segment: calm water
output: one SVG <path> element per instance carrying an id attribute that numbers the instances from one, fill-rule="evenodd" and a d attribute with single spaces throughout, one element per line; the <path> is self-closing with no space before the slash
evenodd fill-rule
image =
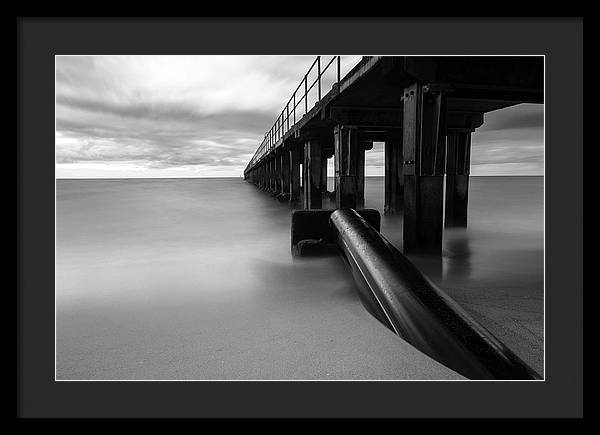
<path id="1" fill-rule="evenodd" d="M 222 179 L 118 180 L 57 180 L 56 233 L 57 379 L 443 379 L 460 377 L 409 346 L 373 319 L 360 304 L 350 275 L 340 257 L 292 260 L 289 251 L 290 209 L 239 178 Z M 444 254 L 440 259 L 412 258 L 441 287 L 541 373 L 543 368 L 543 179 L 539 177 L 471 177 L 468 229 L 445 232 Z M 366 178 L 366 207 L 383 208 L 383 178 Z M 401 249 L 401 218 L 383 218 L 382 233 Z"/>

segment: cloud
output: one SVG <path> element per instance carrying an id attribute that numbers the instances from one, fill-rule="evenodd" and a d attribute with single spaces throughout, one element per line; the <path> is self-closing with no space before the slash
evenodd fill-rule
<path id="1" fill-rule="evenodd" d="M 127 164 L 136 173 L 149 173 L 156 169 L 185 168 L 198 175 L 210 175 L 229 167 L 229 175 L 239 175 L 312 61 L 313 57 L 239 56 L 57 56 L 56 61 L 56 152 L 57 174 L 68 172 L 86 173 L 84 169 L 114 166 L 120 172 Z"/>
<path id="2" fill-rule="evenodd" d="M 172 174 L 195 176 L 239 176 L 314 58 L 310 56 L 56 56 L 56 154 L 57 176 L 160 176 Z M 484 125 L 473 135 L 472 173 L 486 172 L 532 170 L 541 174 L 543 157 L 543 106 L 522 105 L 486 114 Z M 383 144 L 377 144 L 367 155 L 367 175 L 383 175 Z M 343 60 L 344 73 L 358 61 L 359 56 L 349 56 Z"/>

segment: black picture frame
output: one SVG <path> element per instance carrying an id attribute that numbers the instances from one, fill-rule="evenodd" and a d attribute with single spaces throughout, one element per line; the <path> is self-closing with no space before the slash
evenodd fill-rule
<path id="1" fill-rule="evenodd" d="M 577 417 L 583 414 L 583 310 L 582 251 L 583 190 L 582 179 L 583 125 L 583 19 L 385 18 L 318 18 L 205 18 L 201 19 L 21 18 L 17 20 L 17 184 L 17 296 L 18 334 L 17 415 L 21 417 Z M 486 54 L 545 55 L 546 78 L 545 119 L 545 335 L 546 378 L 544 382 L 445 382 L 441 381 L 355 382 L 54 382 L 54 364 L 54 56 L 64 54 L 342 54 L 397 55 Z M 273 37 L 285 32 L 286 38 Z"/>

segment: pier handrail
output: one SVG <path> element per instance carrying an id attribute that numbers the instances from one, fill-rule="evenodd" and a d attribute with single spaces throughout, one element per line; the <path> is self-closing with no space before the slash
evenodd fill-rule
<path id="1" fill-rule="evenodd" d="M 247 169 L 253 166 L 259 159 L 272 150 L 285 135 L 296 123 L 297 108 L 304 100 L 304 111 L 301 116 L 305 115 L 309 112 L 308 103 L 308 96 L 310 92 L 316 85 L 318 90 L 315 105 L 319 104 L 322 99 L 322 78 L 331 65 L 336 61 L 336 80 L 333 84 L 333 88 L 340 83 L 341 77 L 341 56 L 333 56 L 323 68 L 321 62 L 321 56 L 317 56 L 314 60 L 303 78 L 295 89 L 270 129 L 266 132 L 263 140 L 251 159 L 246 168 Z M 309 85 L 307 79 L 316 66 L 316 77 Z M 302 94 L 301 88 L 304 84 L 304 89 Z"/>

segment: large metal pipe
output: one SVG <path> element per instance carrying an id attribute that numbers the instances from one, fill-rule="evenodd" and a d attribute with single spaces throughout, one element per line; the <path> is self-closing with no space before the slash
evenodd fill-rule
<path id="1" fill-rule="evenodd" d="M 413 264 L 353 209 L 338 209 L 331 214 L 330 223 L 338 245 L 348 262 L 365 300 L 372 301 L 371 312 L 398 335 L 421 351 L 443 364 L 470 379 L 540 379 L 539 375 L 503 344 L 467 314 L 459 305 L 427 279 Z"/>

